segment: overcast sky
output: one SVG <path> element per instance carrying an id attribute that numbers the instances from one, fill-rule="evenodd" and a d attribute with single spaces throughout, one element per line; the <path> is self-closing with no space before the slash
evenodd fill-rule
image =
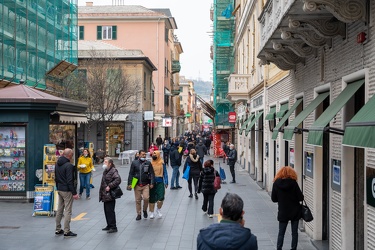
<path id="1" fill-rule="evenodd" d="M 184 51 L 180 58 L 181 66 L 181 70 L 180 75 L 184 76 L 189 79 L 200 79 L 206 81 L 212 81 L 212 63 L 210 59 L 210 46 L 212 43 L 212 39 L 210 35 L 212 23 L 210 19 L 210 10 L 213 0 L 128 0 L 123 0 L 125 5 L 140 5 L 149 8 L 169 8 L 177 24 L 178 29 L 175 32 L 181 44 Z M 94 5 L 112 5 L 112 0 L 88 0 L 94 2 Z M 84 0 L 79 0 L 78 4 L 83 6 L 88 1 Z"/>

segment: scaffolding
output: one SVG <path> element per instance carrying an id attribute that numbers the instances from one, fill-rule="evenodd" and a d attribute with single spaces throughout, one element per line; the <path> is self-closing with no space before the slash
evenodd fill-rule
<path id="1" fill-rule="evenodd" d="M 77 4 L 78 0 L 2 0 L 0 3 L 0 82 L 18 83 L 22 83 L 35 88 L 46 89 L 46 73 L 57 65 L 62 61 L 77 65 L 78 61 L 77 54 L 78 45 L 77 40 L 77 21 L 78 9 Z"/>
<path id="2" fill-rule="evenodd" d="M 215 125 L 230 126 L 228 119 L 228 113 L 234 110 L 231 103 L 227 98 L 228 88 L 228 80 L 229 76 L 234 70 L 234 44 L 235 20 L 232 14 L 233 10 L 234 0 L 214 0 L 213 23 L 213 31 L 214 35 L 213 42 L 213 67 L 214 95 L 214 100 L 213 105 L 216 110 L 215 121 Z"/>

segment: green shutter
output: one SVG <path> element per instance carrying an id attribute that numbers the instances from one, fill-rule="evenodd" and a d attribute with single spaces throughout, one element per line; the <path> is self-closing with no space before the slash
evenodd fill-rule
<path id="1" fill-rule="evenodd" d="M 288 110 L 289 103 L 288 102 L 283 104 L 282 104 L 280 108 L 279 112 L 276 113 L 276 118 L 281 119 L 285 114 Z"/>
<path id="2" fill-rule="evenodd" d="M 313 124 L 309 129 L 308 138 L 307 143 L 312 145 L 323 146 L 323 137 L 324 129 L 330 122 L 333 118 L 342 108 L 364 83 L 366 81 L 362 78 L 361 80 L 348 84 L 346 88 L 342 91 L 330 105 L 319 117 Z"/>
<path id="3" fill-rule="evenodd" d="M 269 113 L 266 115 L 265 120 L 274 120 L 275 118 L 276 106 L 272 106 L 274 107 L 271 107 Z"/>
<path id="4" fill-rule="evenodd" d="M 97 40 L 102 40 L 102 26 L 97 26 Z"/>
<path id="5" fill-rule="evenodd" d="M 245 131 L 245 135 L 246 137 L 252 128 L 262 115 L 263 113 L 263 111 L 260 111 L 251 122 L 247 127 Z"/>
<path id="6" fill-rule="evenodd" d="M 117 26 L 112 26 L 112 40 L 117 40 Z"/>
<path id="7" fill-rule="evenodd" d="M 294 104 L 281 119 L 279 122 L 275 127 L 273 131 L 272 138 L 274 140 L 276 140 L 278 136 L 279 130 L 284 124 L 288 119 L 290 116 L 302 101 L 304 99 L 300 98 L 302 99 L 298 99 Z"/>
<path id="8" fill-rule="evenodd" d="M 312 112 L 318 107 L 320 103 L 321 103 L 329 96 L 329 92 L 325 92 L 320 94 L 300 113 L 295 118 L 288 126 L 284 128 L 284 134 L 283 139 L 286 140 L 292 140 L 294 133 L 295 128 L 297 128 L 310 114 Z"/>
<path id="9" fill-rule="evenodd" d="M 79 40 L 84 40 L 84 26 L 79 26 Z"/>

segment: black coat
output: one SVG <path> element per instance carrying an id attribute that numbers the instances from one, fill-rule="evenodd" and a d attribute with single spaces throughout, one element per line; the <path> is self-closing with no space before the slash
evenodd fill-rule
<path id="1" fill-rule="evenodd" d="M 55 166 L 55 179 L 56 187 L 58 191 L 72 192 L 73 196 L 77 194 L 77 171 L 75 167 L 71 164 L 69 159 L 64 156 L 60 156 L 62 157 L 59 157 Z"/>
<path id="2" fill-rule="evenodd" d="M 217 192 L 218 191 L 214 189 L 214 186 L 215 176 L 220 176 L 216 170 L 212 167 L 206 167 L 201 171 L 200 176 L 198 190 L 198 192 L 202 192 L 204 194 L 212 194 Z"/>
<path id="3" fill-rule="evenodd" d="M 189 174 L 190 176 L 194 176 L 199 177 L 200 173 L 202 170 L 202 165 L 199 159 L 195 162 L 196 161 L 191 160 L 191 157 L 195 159 L 195 160 L 200 156 L 196 155 L 195 157 L 190 154 L 189 154 L 186 159 L 185 164 L 183 170 L 184 173 L 187 166 L 188 165 L 190 166 L 190 170 Z"/>
<path id="4" fill-rule="evenodd" d="M 228 165 L 230 166 L 234 166 L 237 160 L 237 153 L 236 149 L 229 150 L 229 153 L 227 154 L 228 160 Z"/>
<path id="5" fill-rule="evenodd" d="M 205 145 L 201 142 L 199 142 L 196 146 L 195 148 L 197 153 L 201 159 L 202 158 L 207 154 L 207 149 Z"/>
<path id="6" fill-rule="evenodd" d="M 173 166 L 181 166 L 181 158 L 182 158 L 180 153 L 178 151 L 176 145 L 172 145 L 170 153 L 170 165 Z"/>
<path id="7" fill-rule="evenodd" d="M 277 179 L 273 185 L 272 191 L 271 198 L 273 202 L 278 202 L 278 214 L 277 218 L 279 222 L 298 221 L 301 217 L 301 208 L 300 201 L 303 201 L 304 197 L 300 188 L 298 184 L 295 180 L 291 179 Z"/>
<path id="8" fill-rule="evenodd" d="M 154 179 L 155 177 L 153 168 L 151 162 L 150 162 L 146 160 L 142 162 L 138 159 L 132 161 L 129 171 L 128 181 L 128 185 L 131 185 L 133 177 L 137 178 L 138 180 L 137 184 L 147 185 L 148 184 L 154 184 Z"/>
<path id="9" fill-rule="evenodd" d="M 119 186 L 121 182 L 121 178 L 119 174 L 117 169 L 114 167 L 109 168 L 111 169 L 105 169 L 103 172 L 101 183 L 99 191 L 99 201 L 107 202 L 110 201 L 114 200 L 110 194 L 110 192 L 106 192 L 106 187 L 109 186 L 111 190 L 112 190 L 118 186 Z"/>

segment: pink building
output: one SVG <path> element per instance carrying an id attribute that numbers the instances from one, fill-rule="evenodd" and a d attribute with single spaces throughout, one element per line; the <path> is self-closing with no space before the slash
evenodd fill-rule
<path id="1" fill-rule="evenodd" d="M 87 2 L 85 6 L 80 6 L 78 13 L 79 39 L 88 41 L 103 40 L 106 42 L 125 49 L 140 49 L 155 65 L 158 70 L 153 72 L 153 83 L 154 89 L 151 90 L 150 96 L 154 95 L 153 105 L 155 114 L 154 119 L 158 124 L 155 133 L 154 138 L 160 134 L 162 137 L 171 136 L 170 128 L 165 128 L 161 126 L 163 117 L 169 117 L 173 116 L 171 101 L 175 88 L 174 78 L 171 72 L 176 73 L 172 69 L 172 62 L 176 65 L 175 57 L 174 38 L 174 29 L 178 29 L 176 23 L 169 10 L 170 9 L 150 9 L 140 6 L 132 6 L 128 5 L 120 6 L 93 6 L 91 2 Z"/>

